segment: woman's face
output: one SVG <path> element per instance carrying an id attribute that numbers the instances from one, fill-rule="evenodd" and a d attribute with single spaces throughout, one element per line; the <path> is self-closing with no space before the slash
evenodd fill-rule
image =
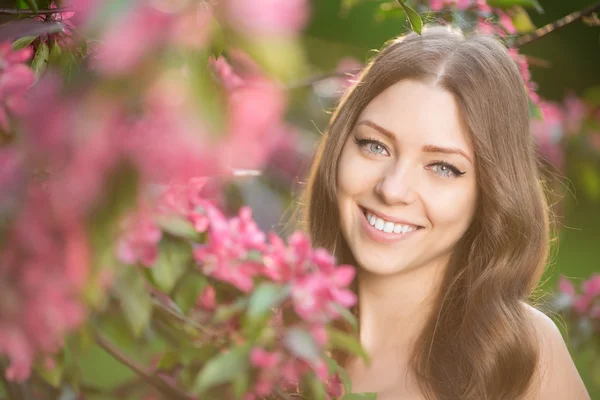
<path id="1" fill-rule="evenodd" d="M 466 126 L 462 122 L 454 95 L 444 90 L 415 80 L 403 80 L 391 86 L 370 102 L 360 115 L 342 150 L 337 172 L 338 184 L 337 193 L 342 232 L 358 264 L 369 272 L 386 275 L 437 263 L 447 264 L 454 247 L 469 227 L 475 211 L 477 198 L 476 172 L 473 151 Z"/>

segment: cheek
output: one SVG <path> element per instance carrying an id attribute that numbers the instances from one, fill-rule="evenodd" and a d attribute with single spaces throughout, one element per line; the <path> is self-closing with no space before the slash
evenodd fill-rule
<path id="1" fill-rule="evenodd" d="M 472 221 L 476 206 L 476 189 L 473 182 L 466 182 L 462 185 L 455 185 L 440 190 L 430 191 L 426 197 L 426 208 L 430 219 L 434 226 L 441 227 L 460 233 L 464 233 Z"/>
<path id="2" fill-rule="evenodd" d="M 340 201 L 351 198 L 357 199 L 361 195 L 371 193 L 376 184 L 379 174 L 377 167 L 363 157 L 353 149 L 344 149 L 338 165 L 337 177 L 338 195 Z"/>

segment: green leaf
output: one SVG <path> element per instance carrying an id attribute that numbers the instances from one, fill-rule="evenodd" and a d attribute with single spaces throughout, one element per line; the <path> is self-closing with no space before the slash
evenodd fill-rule
<path id="1" fill-rule="evenodd" d="M 26 0 L 28 7 L 33 11 L 37 13 L 39 10 L 39 8 L 36 0 Z"/>
<path id="2" fill-rule="evenodd" d="M 252 319 L 258 318 L 271 311 L 272 308 L 276 307 L 290 295 L 290 287 L 277 285 L 265 282 L 260 284 L 256 290 L 251 294 L 248 310 L 248 316 Z"/>
<path id="3" fill-rule="evenodd" d="M 308 379 L 308 384 L 310 388 L 312 394 L 311 399 L 318 400 L 325 400 L 326 396 L 326 391 L 324 386 L 322 382 L 315 377 L 317 376 L 310 376 Z"/>
<path id="4" fill-rule="evenodd" d="M 247 394 L 250 383 L 249 377 L 247 373 L 242 373 L 237 376 L 233 381 L 232 388 L 235 400 L 239 400 L 243 398 L 245 394 Z"/>
<path id="5" fill-rule="evenodd" d="M 188 63 L 192 72 L 190 82 L 197 105 L 203 117 L 213 131 L 218 133 L 223 131 L 225 126 L 225 112 L 226 102 L 223 92 L 215 80 L 210 70 L 209 61 L 210 53 L 207 51 L 200 54 L 193 53 L 188 61 Z"/>
<path id="6" fill-rule="evenodd" d="M 520 6 L 528 8 L 534 8 L 539 13 L 543 13 L 544 11 L 540 4 L 537 0 L 488 0 L 487 3 L 490 7 L 495 8 L 507 9 L 511 8 L 515 6 Z"/>
<path id="7" fill-rule="evenodd" d="M 152 301 L 150 295 L 146 289 L 146 281 L 138 271 L 133 266 L 123 266 L 123 271 L 116 284 L 115 289 L 130 328 L 134 336 L 139 337 L 149 323 L 152 307 Z"/>
<path id="8" fill-rule="evenodd" d="M 159 245 L 159 255 L 157 260 L 150 270 L 152 277 L 157 287 L 167 293 L 171 292 L 177 281 L 184 274 L 192 259 L 192 250 L 189 244 L 181 240 L 165 236 L 161 241 Z"/>
<path id="9" fill-rule="evenodd" d="M 208 361 L 197 377 L 193 389 L 194 393 L 201 394 L 214 387 L 226 383 L 231 382 L 241 374 L 245 374 L 249 366 L 248 358 L 251 346 L 247 344 L 243 346 L 235 348 L 228 352 L 222 353 Z"/>
<path id="10" fill-rule="evenodd" d="M 45 42 L 41 41 L 38 47 L 32 62 L 31 68 L 35 74 L 37 79 L 44 73 L 47 67 L 49 59 L 49 47 Z"/>
<path id="11" fill-rule="evenodd" d="M 53 387 L 58 388 L 60 385 L 63 374 L 64 366 L 64 353 L 61 353 L 57 356 L 53 357 L 54 364 L 54 368 L 47 368 L 40 363 L 36 363 L 35 369 L 45 381 Z"/>
<path id="12" fill-rule="evenodd" d="M 303 329 L 299 328 L 291 328 L 286 333 L 283 340 L 285 345 L 292 353 L 308 362 L 315 362 L 319 360 L 321 355 L 321 352 L 316 342 L 310 333 Z"/>
<path id="13" fill-rule="evenodd" d="M 329 328 L 328 331 L 329 344 L 331 349 L 340 349 L 355 355 L 359 355 L 366 363 L 369 363 L 369 358 L 367 354 L 361 345 L 358 339 L 354 336 L 338 330 L 337 329 Z"/>
<path id="14" fill-rule="evenodd" d="M 336 312 L 339 313 L 342 318 L 349 324 L 353 331 L 354 332 L 358 332 L 358 328 L 359 328 L 357 317 L 348 309 L 337 304 L 335 304 L 334 307 Z"/>
<path id="15" fill-rule="evenodd" d="M 341 400 L 375 400 L 377 399 L 377 395 L 376 393 L 368 392 L 364 392 L 362 393 L 349 393 L 343 396 Z"/>
<path id="16" fill-rule="evenodd" d="M 183 277 L 181 281 L 177 284 L 173 298 L 173 299 L 185 315 L 194 306 L 198 297 L 208 283 L 206 277 L 197 273 L 189 273 Z"/>
<path id="17" fill-rule="evenodd" d="M 14 51 L 16 51 L 24 48 L 30 45 L 36 38 L 36 36 L 25 36 L 16 40 L 12 43 L 12 47 Z"/>
<path id="18" fill-rule="evenodd" d="M 525 33 L 530 32 L 536 29 L 536 27 L 533 23 L 529 15 L 525 9 L 521 6 L 517 6 L 513 8 L 512 20 L 513 24 L 520 33 Z"/>
<path id="19" fill-rule="evenodd" d="M 542 120 L 543 116 L 541 110 L 531 99 L 532 98 L 528 98 L 528 101 L 530 116 L 535 119 Z"/>
<path id="20" fill-rule="evenodd" d="M 60 64 L 62 57 L 62 50 L 60 46 L 58 45 L 57 41 L 53 40 L 50 49 L 49 60 L 48 64 L 51 65 L 60 65 Z"/>
<path id="21" fill-rule="evenodd" d="M 406 14 L 408 18 L 411 28 L 415 32 L 420 35 L 422 31 L 423 23 L 421 18 L 417 12 L 407 5 L 405 4 L 405 0 L 397 0 L 400 5 Z"/>
<path id="22" fill-rule="evenodd" d="M 175 236 L 191 240 L 197 242 L 201 240 L 201 234 L 196 231 L 193 224 L 183 218 L 179 217 L 172 217 L 162 216 L 155 219 L 156 224 L 164 231 L 174 236 Z"/>

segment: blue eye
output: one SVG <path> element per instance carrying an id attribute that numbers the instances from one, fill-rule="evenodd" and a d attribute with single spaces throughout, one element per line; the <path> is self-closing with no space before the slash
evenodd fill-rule
<path id="1" fill-rule="evenodd" d="M 432 165 L 434 170 L 439 176 L 446 177 L 458 177 L 465 174 L 465 172 L 462 172 L 452 164 L 445 162 L 437 162 Z"/>
<path id="2" fill-rule="evenodd" d="M 354 140 L 357 145 L 365 150 L 370 153 L 376 155 L 381 155 L 388 156 L 389 153 L 385 145 L 381 142 L 377 140 L 373 139 L 363 139 L 355 138 Z"/>

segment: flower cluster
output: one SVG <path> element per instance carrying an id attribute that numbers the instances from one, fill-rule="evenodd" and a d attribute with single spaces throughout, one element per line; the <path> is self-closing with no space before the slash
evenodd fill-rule
<path id="1" fill-rule="evenodd" d="M 341 394 L 341 381 L 325 360 L 325 352 L 329 345 L 328 331 L 332 322 L 341 317 L 340 310 L 354 306 L 357 297 L 348 287 L 354 278 L 355 269 L 347 265 L 336 266 L 334 257 L 323 249 L 313 249 L 307 235 L 297 232 L 286 242 L 273 233 L 267 235 L 259 229 L 248 207 L 242 207 L 236 216 L 227 218 L 215 204 L 203 196 L 207 178 L 194 178 L 186 185 L 171 185 L 159 196 L 152 213 L 138 213 L 131 215 L 119 247 L 119 260 L 129 264 L 140 264 L 154 268 L 159 248 L 161 218 L 179 218 L 193 228 L 196 235 L 185 235 L 191 239 L 193 258 L 197 265 L 196 273 L 208 278 L 207 284 L 197 293 L 195 304 L 189 315 L 193 320 L 218 333 L 220 338 L 231 343 L 247 343 L 253 347 L 247 355 L 250 365 L 251 384 L 244 398 L 250 400 L 271 395 L 276 388 L 286 391 L 292 391 L 307 378 L 312 376 L 326 383 L 326 391 L 333 399 Z M 224 312 L 228 308 L 238 311 Z"/>
<path id="2" fill-rule="evenodd" d="M 561 309 L 569 309 L 575 312 L 578 316 L 600 321 L 600 274 L 595 274 L 581 284 L 581 293 L 578 293 L 573 283 L 563 276 L 559 279 L 559 298 L 558 303 Z"/>

